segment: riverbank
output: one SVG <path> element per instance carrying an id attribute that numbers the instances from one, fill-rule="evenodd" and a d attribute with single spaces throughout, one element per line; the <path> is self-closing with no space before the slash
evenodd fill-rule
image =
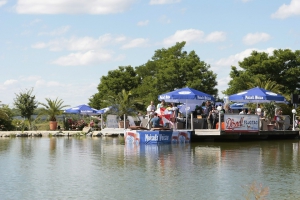
<path id="1" fill-rule="evenodd" d="M 97 131 L 87 132 L 89 133 L 82 131 L 0 131 L 0 137 L 46 137 L 65 136 L 69 137 L 76 136 L 82 136 L 87 135 L 97 137 L 103 135 L 99 132 L 101 131 Z"/>

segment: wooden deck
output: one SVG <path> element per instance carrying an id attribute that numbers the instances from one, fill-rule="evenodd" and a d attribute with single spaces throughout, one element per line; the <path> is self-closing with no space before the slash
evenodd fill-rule
<path id="1" fill-rule="evenodd" d="M 197 141 L 198 140 L 216 140 L 237 139 L 294 139 L 299 138 L 299 130 L 284 130 L 268 131 L 250 132 L 227 132 L 214 129 L 195 129 L 193 137 L 193 140 Z"/>

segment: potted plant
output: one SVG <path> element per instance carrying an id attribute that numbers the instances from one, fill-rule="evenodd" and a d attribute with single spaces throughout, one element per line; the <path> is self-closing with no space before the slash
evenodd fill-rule
<path id="1" fill-rule="evenodd" d="M 40 114 L 41 115 L 47 115 L 49 120 L 50 131 L 51 130 L 56 130 L 57 126 L 57 122 L 56 117 L 57 115 L 61 115 L 63 112 L 63 108 L 70 106 L 68 105 L 63 105 L 64 102 L 60 99 L 56 98 L 55 100 L 51 100 L 50 98 L 46 98 L 47 103 L 38 103 L 43 106 L 45 106 L 41 109 Z"/>
<path id="2" fill-rule="evenodd" d="M 263 107 L 265 113 L 265 117 L 268 119 L 269 123 L 267 126 L 268 126 L 268 130 L 273 130 L 274 126 L 274 120 L 276 108 L 276 106 L 274 102 L 269 102 L 271 103 L 265 103 Z"/>
<path id="3" fill-rule="evenodd" d="M 122 92 L 118 93 L 118 95 L 114 96 L 108 96 L 106 100 L 104 101 L 107 102 L 111 107 L 109 113 L 116 115 L 117 115 L 119 122 L 119 128 L 124 128 L 124 121 L 125 119 L 125 128 L 128 128 L 129 124 L 129 120 L 128 122 L 125 118 L 124 120 L 124 115 L 127 117 L 128 116 L 136 116 L 137 114 L 137 110 L 136 105 L 141 103 L 137 100 L 131 92 L 123 89 Z"/>

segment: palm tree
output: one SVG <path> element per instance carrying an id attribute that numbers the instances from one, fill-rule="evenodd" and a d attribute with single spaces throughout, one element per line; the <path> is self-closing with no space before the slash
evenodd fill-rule
<path id="1" fill-rule="evenodd" d="M 252 82 L 247 83 L 247 86 L 250 88 L 258 87 L 263 88 L 266 90 L 267 90 L 271 91 L 275 93 L 284 95 L 284 96 L 287 100 L 286 96 L 282 92 L 283 86 L 274 81 L 272 81 L 269 79 L 265 81 L 261 81 L 263 80 L 258 77 L 255 77 Z"/>
<path id="2" fill-rule="evenodd" d="M 269 121 L 270 124 L 273 120 L 274 121 L 275 114 L 276 108 L 276 106 L 274 102 L 269 102 L 271 103 L 265 103 L 263 104 L 263 108 L 265 112 L 265 115 L 267 116 L 265 116 Z"/>
<path id="3" fill-rule="evenodd" d="M 111 106 L 110 113 L 114 114 L 121 118 L 121 120 L 124 120 L 124 114 L 127 116 L 136 116 L 137 114 L 137 110 L 136 105 L 141 104 L 142 104 L 141 101 L 135 98 L 130 91 L 127 91 L 124 89 L 119 93 L 115 96 L 108 96 L 106 100 L 103 100 Z"/>
<path id="4" fill-rule="evenodd" d="M 45 107 L 41 109 L 40 115 L 47 115 L 49 119 L 50 123 L 50 129 L 53 130 L 53 129 L 55 130 L 57 125 L 56 118 L 57 115 L 61 115 L 63 112 L 63 108 L 68 107 L 70 106 L 68 105 L 63 105 L 64 102 L 60 99 L 56 98 L 55 100 L 51 100 L 50 98 L 46 98 L 47 103 L 38 103 L 43 106 Z M 51 128 L 51 123 L 54 126 L 52 127 Z"/>

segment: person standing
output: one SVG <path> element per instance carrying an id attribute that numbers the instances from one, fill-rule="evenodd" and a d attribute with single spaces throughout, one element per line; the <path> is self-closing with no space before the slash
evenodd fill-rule
<path id="1" fill-rule="evenodd" d="M 164 108 L 165 106 L 165 100 L 162 100 L 161 103 L 160 102 L 157 106 L 157 109 Z"/>
<path id="2" fill-rule="evenodd" d="M 211 112 L 212 124 L 212 129 L 215 129 L 216 128 L 216 124 L 218 121 L 218 112 L 213 105 Z"/>
<path id="3" fill-rule="evenodd" d="M 151 101 L 149 106 L 147 108 L 147 114 L 153 116 L 154 113 L 156 108 L 153 102 L 154 101 Z"/>
<path id="4" fill-rule="evenodd" d="M 212 117 L 212 111 L 211 113 L 212 109 L 211 102 L 209 101 L 206 102 L 205 114 L 207 123 L 207 127 L 208 129 L 212 129 L 213 120 Z"/>
<path id="5" fill-rule="evenodd" d="M 89 124 L 90 125 L 90 129 L 93 130 L 94 126 L 94 120 L 91 120 Z"/>

